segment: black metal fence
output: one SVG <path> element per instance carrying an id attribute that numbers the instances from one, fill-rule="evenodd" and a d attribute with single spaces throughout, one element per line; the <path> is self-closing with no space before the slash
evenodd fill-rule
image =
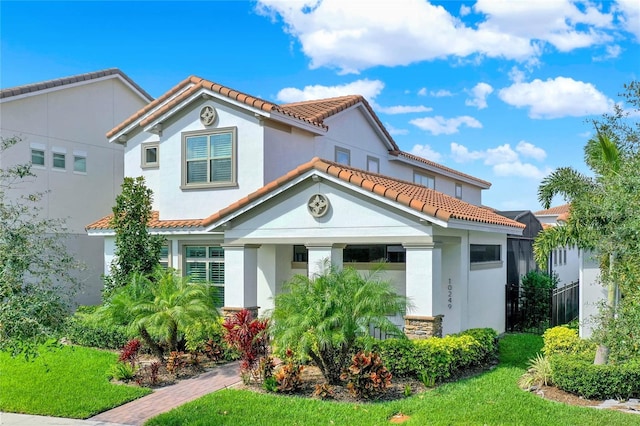
<path id="1" fill-rule="evenodd" d="M 506 331 L 513 332 L 531 332 L 540 334 L 550 327 L 567 323 L 578 317 L 579 311 L 579 283 L 575 282 L 564 287 L 555 289 L 545 289 L 529 288 L 525 290 L 520 285 L 508 284 L 505 288 L 506 312 Z"/>

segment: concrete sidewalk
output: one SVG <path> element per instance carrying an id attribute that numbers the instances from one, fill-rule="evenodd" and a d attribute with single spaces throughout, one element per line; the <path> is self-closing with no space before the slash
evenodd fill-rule
<path id="1" fill-rule="evenodd" d="M 183 380 L 175 384 L 161 388 L 148 395 L 85 420 L 81 420 L 5 413 L 0 413 L 0 425 L 21 426 L 115 426 L 136 426 L 141 425 L 147 420 L 167 411 L 212 392 L 229 387 L 239 382 L 239 362 L 234 362 L 215 368 L 196 377 Z"/>

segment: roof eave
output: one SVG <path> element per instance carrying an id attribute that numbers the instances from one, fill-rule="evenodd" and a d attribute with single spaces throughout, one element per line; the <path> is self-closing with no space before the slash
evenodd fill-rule
<path id="1" fill-rule="evenodd" d="M 524 227 L 502 225 L 459 219 L 449 219 L 449 228 L 465 230 L 510 234 L 521 236 L 524 230 Z"/>
<path id="2" fill-rule="evenodd" d="M 326 134 L 328 130 L 326 126 L 318 125 L 313 124 L 300 119 L 295 118 L 287 114 L 274 110 L 269 113 L 268 117 L 273 120 L 285 124 L 308 131 L 316 135 L 322 135 Z"/>
<path id="3" fill-rule="evenodd" d="M 429 164 L 400 155 L 390 155 L 389 160 L 392 161 L 397 161 L 409 164 L 415 167 L 417 167 L 446 176 L 461 182 L 467 183 L 482 189 L 488 189 L 491 187 L 491 183 L 487 182 L 468 176 L 461 175 L 436 166 L 429 165 Z"/>

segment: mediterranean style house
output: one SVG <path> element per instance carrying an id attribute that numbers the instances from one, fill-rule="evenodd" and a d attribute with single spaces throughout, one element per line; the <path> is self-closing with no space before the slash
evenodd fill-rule
<path id="1" fill-rule="evenodd" d="M 392 281 L 400 293 L 408 296 L 414 306 L 405 317 L 393 319 L 411 336 L 420 337 L 452 333 L 475 327 L 491 327 L 502 332 L 505 326 L 506 234 L 520 234 L 525 226 L 481 206 L 481 191 L 490 188 L 490 183 L 400 150 L 363 96 L 349 96 L 279 105 L 197 77 L 189 77 L 109 131 L 106 136 L 112 145 L 125 146 L 125 176 L 143 176 L 154 194 L 154 212 L 149 231 L 166 236 L 168 242 L 161 261 L 196 279 L 206 280 L 218 288 L 222 310 L 228 313 L 245 307 L 263 314 L 273 307 L 273 297 L 294 274 L 321 274 L 329 260 L 337 268 L 347 264 L 366 274 L 380 259 L 386 262 L 385 278 Z M 105 268 L 114 257 L 114 235 L 107 216 L 87 226 L 88 235 L 105 237 Z"/>
<path id="2" fill-rule="evenodd" d="M 0 154 L 0 168 L 31 162 L 36 178 L 31 182 L 21 182 L 20 186 L 12 190 L 13 197 L 39 192 L 45 193 L 40 211 L 44 218 L 65 219 L 68 233 L 66 240 L 67 248 L 88 268 L 78 277 L 83 284 L 75 301 L 81 304 L 100 303 L 103 284 L 101 276 L 104 270 L 103 242 L 99 239 L 87 237 L 85 225 L 110 209 L 122 183 L 124 170 L 124 148 L 119 144 L 105 144 L 104 134 L 131 114 L 148 104 L 153 98 L 117 68 L 89 73 L 0 90 L 0 135 L 4 138 L 18 137 L 22 141 Z"/>

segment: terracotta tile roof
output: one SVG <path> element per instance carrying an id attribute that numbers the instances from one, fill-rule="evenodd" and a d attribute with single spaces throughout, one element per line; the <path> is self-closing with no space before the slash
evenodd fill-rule
<path id="1" fill-rule="evenodd" d="M 188 228 L 197 228 L 202 227 L 202 219 L 170 220 L 160 220 L 158 211 L 153 211 L 151 219 L 148 223 L 148 227 L 152 229 L 165 229 Z M 86 226 L 85 230 L 107 230 L 112 229 L 111 225 L 111 221 L 113 217 L 113 213 L 104 217 L 93 223 Z"/>
<path id="2" fill-rule="evenodd" d="M 524 229 L 525 225 L 497 214 L 492 211 L 463 201 L 420 185 L 361 170 L 325 160 L 314 158 L 309 162 L 302 165 L 244 198 L 217 212 L 202 221 L 203 226 L 208 226 L 214 223 L 301 175 L 313 169 L 329 174 L 349 183 L 421 212 L 445 221 L 454 219 L 520 228 Z"/>
<path id="3" fill-rule="evenodd" d="M 548 208 L 550 209 L 541 210 L 534 213 L 534 215 L 539 216 L 550 216 L 561 215 L 569 212 L 570 204 L 565 204 L 559 206 Z"/>
<path id="4" fill-rule="evenodd" d="M 124 79 L 149 101 L 154 98 L 131 79 L 127 75 L 117 68 L 111 68 L 105 70 L 66 77 L 30 84 L 4 89 L 0 90 L 0 99 L 3 99 L 15 96 L 27 94 L 57 87 L 87 81 L 112 75 L 119 75 Z"/>
<path id="5" fill-rule="evenodd" d="M 448 167 L 442 165 L 410 153 L 402 151 L 400 151 L 391 154 L 402 156 L 431 166 L 465 178 L 470 179 L 489 187 L 492 186 L 490 182 L 483 180 Z"/>

